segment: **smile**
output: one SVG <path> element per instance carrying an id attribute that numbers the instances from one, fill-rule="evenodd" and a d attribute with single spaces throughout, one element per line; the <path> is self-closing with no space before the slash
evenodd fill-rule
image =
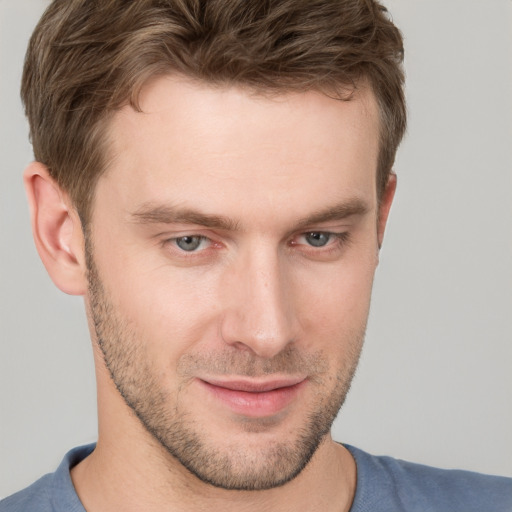
<path id="1" fill-rule="evenodd" d="M 211 396 L 236 414 L 254 418 L 272 416 L 279 413 L 292 403 L 306 383 L 306 377 L 262 381 L 246 380 L 205 380 L 199 379 L 199 383 L 204 387 Z"/>

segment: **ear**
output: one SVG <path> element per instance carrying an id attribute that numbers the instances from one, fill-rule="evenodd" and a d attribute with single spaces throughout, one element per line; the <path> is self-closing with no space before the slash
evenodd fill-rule
<path id="1" fill-rule="evenodd" d="M 377 229 L 378 241 L 378 245 L 379 249 L 381 248 L 383 241 L 385 229 L 391 206 L 395 194 L 397 183 L 397 177 L 395 173 L 391 172 L 386 186 L 380 201 L 379 210 L 378 224 Z"/>
<path id="2" fill-rule="evenodd" d="M 86 268 L 85 264 L 84 241 L 80 219 L 67 194 L 57 184 L 50 175 L 46 166 L 38 162 L 34 162 L 28 166 L 24 173 L 24 183 L 30 208 L 32 229 L 35 244 L 41 259 L 49 275 L 57 287 L 67 294 L 76 295 L 83 295 L 87 290 Z"/>

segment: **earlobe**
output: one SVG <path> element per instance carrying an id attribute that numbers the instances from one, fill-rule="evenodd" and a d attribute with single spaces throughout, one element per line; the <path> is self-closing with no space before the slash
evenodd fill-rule
<path id="1" fill-rule="evenodd" d="M 377 230 L 378 240 L 378 246 L 380 250 L 383 242 L 384 234 L 390 210 L 392 204 L 396 189 L 397 183 L 397 177 L 395 173 L 391 172 L 385 189 L 381 198 L 379 208 L 379 214 Z"/>
<path id="2" fill-rule="evenodd" d="M 73 295 L 84 295 L 87 289 L 83 234 L 79 216 L 72 206 L 68 196 L 58 185 L 50 175 L 47 168 L 42 163 L 34 162 L 28 166 L 24 173 L 24 183 L 30 208 L 32 229 L 35 244 L 41 259 L 49 275 L 57 287 L 66 293 Z"/>

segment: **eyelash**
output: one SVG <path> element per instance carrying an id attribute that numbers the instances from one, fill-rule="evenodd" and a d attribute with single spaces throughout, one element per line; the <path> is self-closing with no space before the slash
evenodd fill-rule
<path id="1" fill-rule="evenodd" d="M 312 230 L 301 234 L 298 238 L 306 237 L 309 235 L 326 235 L 330 238 L 325 245 L 321 246 L 315 246 L 307 243 L 303 245 L 314 250 L 319 250 L 334 246 L 337 248 L 340 246 L 347 244 L 350 238 L 350 233 L 346 232 L 338 233 L 326 231 L 316 231 Z M 292 247 L 300 244 L 292 240 L 290 244 Z"/>
<path id="2" fill-rule="evenodd" d="M 344 232 L 338 233 L 327 231 L 319 231 L 312 230 L 301 233 L 289 242 L 288 246 L 292 248 L 302 245 L 306 248 L 305 251 L 313 256 L 327 256 L 349 245 L 351 237 L 349 232 Z M 211 250 L 215 250 L 223 246 L 206 236 L 192 233 L 176 237 L 166 239 L 162 242 L 164 247 L 172 246 L 172 249 L 181 259 L 206 257 Z M 177 246 L 177 241 L 188 237 L 191 238 L 200 238 L 200 244 L 208 240 L 209 245 L 203 249 L 188 251 L 182 249 Z M 300 243 L 295 240 L 311 235 L 311 234 L 328 235 L 329 239 L 325 245 L 317 247 L 306 243 Z"/>

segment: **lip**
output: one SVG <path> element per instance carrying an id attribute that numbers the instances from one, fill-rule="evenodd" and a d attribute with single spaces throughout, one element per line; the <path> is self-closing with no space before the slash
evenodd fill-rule
<path id="1" fill-rule="evenodd" d="M 274 416 L 287 408 L 295 399 L 308 380 L 304 377 L 296 377 L 294 378 L 284 378 L 260 381 L 251 379 L 229 379 L 225 380 L 211 379 L 197 379 L 211 396 L 236 414 L 253 418 Z"/>

